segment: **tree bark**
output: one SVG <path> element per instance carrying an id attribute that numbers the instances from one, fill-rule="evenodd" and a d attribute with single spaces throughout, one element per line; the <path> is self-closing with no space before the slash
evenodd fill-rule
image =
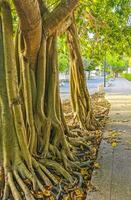
<path id="1" fill-rule="evenodd" d="M 51 13 L 48 13 L 47 9 L 43 9 L 46 14 L 44 17 L 46 23 L 43 22 L 43 31 L 42 28 L 41 16 L 43 11 L 36 0 L 18 0 L 14 0 L 15 5 L 20 19 L 20 26 L 17 32 L 16 38 L 15 49 L 14 48 L 13 30 L 10 4 L 2 0 L 0 16 L 0 104 L 0 174 L 2 173 L 2 179 L 0 179 L 0 190 L 3 200 L 10 199 L 27 199 L 34 200 L 38 191 L 42 191 L 42 198 L 44 198 L 43 190 L 45 186 L 59 185 L 59 181 L 55 178 L 54 173 L 64 178 L 63 185 L 65 180 L 72 185 L 76 181 L 73 175 L 74 166 L 73 159 L 79 160 L 73 151 L 74 147 L 71 146 L 68 132 L 69 131 L 65 121 L 60 98 L 58 74 L 58 66 L 57 61 L 58 57 L 57 46 L 57 28 L 65 22 L 76 5 L 78 1 L 76 0 L 69 1 L 69 5 L 61 4 Z M 77 103 L 73 104 L 79 109 L 79 105 L 84 116 L 87 116 L 84 109 L 88 106 L 89 100 L 87 90 L 85 84 L 83 68 L 81 68 L 82 62 L 79 50 L 79 43 L 77 39 L 76 28 L 72 24 L 69 30 L 69 39 L 71 43 L 70 49 L 73 61 L 73 65 L 71 66 L 72 74 L 74 73 L 75 79 L 72 78 L 77 96 Z M 80 118 L 84 128 L 86 119 Z M 44 30 L 49 32 L 49 36 L 44 34 Z M 75 86 L 75 80 L 78 81 L 77 86 Z M 34 191 L 33 195 L 29 189 Z M 76 165 L 81 165 L 78 161 Z M 82 95 L 82 101 L 80 95 Z M 79 111 L 79 116 L 81 116 Z"/>
<path id="2" fill-rule="evenodd" d="M 59 30 L 63 24 L 64 22 L 71 14 L 76 7 L 78 3 L 78 0 L 73 0 L 69 1 L 64 1 L 53 10 L 50 14 L 45 17 L 43 24 L 44 34 L 49 37 L 49 36 L 53 34 L 53 33 L 58 31 L 59 33 Z"/>
<path id="3" fill-rule="evenodd" d="M 68 30 L 68 41 L 70 53 L 70 86 L 71 102 L 75 117 L 77 117 L 78 120 L 80 124 L 81 128 L 88 129 L 93 128 L 91 124 L 92 122 L 92 112 L 90 96 L 86 85 L 86 78 L 84 72 L 84 68 L 81 54 L 80 50 L 80 46 L 79 39 L 76 26 L 74 16 L 72 20 L 73 21 L 71 25 Z"/>
<path id="4" fill-rule="evenodd" d="M 22 51 L 24 56 L 28 58 L 29 57 L 35 57 L 40 47 L 42 34 L 42 21 L 40 12 L 39 5 L 37 0 L 13 0 L 15 7 L 19 17 L 20 25 L 20 30 L 22 33 L 23 38 L 22 39 L 21 44 L 22 42 L 22 47 L 21 51 Z"/>

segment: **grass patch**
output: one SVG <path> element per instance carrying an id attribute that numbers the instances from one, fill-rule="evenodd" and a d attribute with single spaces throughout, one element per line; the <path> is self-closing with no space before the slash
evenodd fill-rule
<path id="1" fill-rule="evenodd" d="M 127 79 L 127 80 L 131 81 L 131 74 L 122 74 L 122 77 Z"/>

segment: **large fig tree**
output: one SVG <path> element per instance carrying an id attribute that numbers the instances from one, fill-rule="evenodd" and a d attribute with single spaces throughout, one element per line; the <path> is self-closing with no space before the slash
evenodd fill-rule
<path id="1" fill-rule="evenodd" d="M 74 112 L 82 127 L 86 129 L 90 127 L 92 118 L 89 94 L 85 84 L 83 66 L 79 48 L 79 42 L 76 27 L 73 16 L 74 10 L 79 0 L 62 1 L 51 13 L 47 8 L 42 0 L 13 0 L 13 1 L 19 20 L 16 34 L 14 42 L 14 37 L 10 4 L 7 0 L 0 0 L 0 198 L 4 200 L 9 199 L 26 199 L 31 200 L 36 199 L 30 190 L 38 191 L 43 189 L 45 185 L 58 185 L 58 179 L 54 176 L 55 173 L 61 176 L 73 185 L 74 179 L 72 175 L 72 170 L 75 165 L 76 157 L 74 153 L 74 147 L 71 146 L 69 138 L 70 134 L 68 127 L 65 121 L 60 98 L 59 89 L 57 55 L 57 38 L 63 31 L 67 31 L 71 58 L 71 91 L 72 103 Z"/>

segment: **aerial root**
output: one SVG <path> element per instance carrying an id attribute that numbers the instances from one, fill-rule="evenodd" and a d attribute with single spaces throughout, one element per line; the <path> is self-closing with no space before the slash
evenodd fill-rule
<path id="1" fill-rule="evenodd" d="M 50 160 L 46 159 L 43 161 L 41 161 L 41 164 L 46 165 L 44 166 L 53 170 L 55 170 L 56 174 L 58 173 L 59 174 L 64 178 L 67 179 L 65 180 L 71 183 L 73 183 L 73 178 L 72 177 L 67 170 L 63 169 L 65 168 L 63 167 L 58 163 L 55 161 Z"/>
<path id="2" fill-rule="evenodd" d="M 5 176 L 5 185 L 3 189 L 3 192 L 1 196 L 2 198 L 2 200 L 6 200 L 13 197 L 14 200 L 21 200 L 24 198 L 27 200 L 35 200 L 35 193 L 36 195 L 39 191 L 43 192 L 44 191 L 44 187 L 48 186 L 52 187 L 53 185 L 54 184 L 58 185 L 58 181 L 57 180 L 46 167 L 39 163 L 33 159 L 33 166 L 34 172 L 30 171 L 25 165 L 23 162 L 19 167 L 17 166 L 13 167 L 13 170 L 9 171 Z M 48 178 L 47 176 L 48 174 Z"/>
<path id="3" fill-rule="evenodd" d="M 81 138 L 80 136 L 78 137 L 68 137 L 67 146 L 63 146 L 60 150 L 58 148 L 51 144 L 49 144 L 49 153 L 54 154 L 57 159 L 56 161 L 48 159 L 44 159 L 39 157 L 36 159 L 32 157 L 32 166 L 33 167 L 29 168 L 24 161 L 20 160 L 19 165 L 17 161 L 12 168 L 12 170 L 7 172 L 4 176 L 5 181 L 4 186 L 2 193 L 2 200 L 6 200 L 13 197 L 14 200 L 20 200 L 24 198 L 24 199 L 29 200 L 35 200 L 38 193 L 41 192 L 41 194 L 44 198 L 44 192 L 43 192 L 46 186 L 50 187 L 51 189 L 51 194 L 53 194 L 53 196 L 58 197 L 61 192 L 61 190 L 63 191 L 64 186 L 69 186 L 69 190 L 75 187 L 76 186 L 81 186 L 83 182 L 82 176 L 81 175 L 78 171 L 83 167 L 89 166 L 90 162 L 77 162 L 81 148 L 76 148 L 74 144 L 77 144 L 78 146 L 82 145 L 83 147 L 82 151 L 85 153 L 85 151 L 89 151 L 89 149 L 88 145 L 84 143 L 85 138 L 87 142 L 88 141 L 88 137 L 84 136 L 84 139 L 83 138 L 81 142 Z M 73 159 L 72 160 L 70 159 L 66 150 L 66 147 L 69 147 L 70 155 L 71 153 Z M 56 194 L 52 193 L 54 188 L 56 188 Z M 64 164 L 64 168 L 60 163 L 59 165 L 58 160 Z M 76 152 L 74 154 L 74 150 L 75 148 Z M 73 161 L 74 158 L 76 162 Z"/>
<path id="4" fill-rule="evenodd" d="M 74 138 L 69 138 L 69 140 L 70 144 L 76 147 L 78 147 L 83 146 L 88 148 L 89 147 L 87 143 L 86 145 L 86 141 L 83 140 L 83 142 L 80 138 L 79 140 Z"/>
<path id="5" fill-rule="evenodd" d="M 22 200 L 21 196 L 16 186 L 15 181 L 14 181 L 12 172 L 9 172 L 7 176 L 8 176 L 8 181 L 11 192 L 13 196 L 14 200 Z"/>
<path id="6" fill-rule="evenodd" d="M 64 164 L 65 169 L 69 171 L 71 171 L 71 167 L 68 161 L 69 161 L 64 150 L 62 148 L 61 152 L 61 156 Z"/>
<path id="7" fill-rule="evenodd" d="M 72 173 L 77 177 L 78 182 L 77 185 L 77 186 L 82 187 L 83 182 L 83 178 L 81 174 L 81 173 L 75 171 L 75 172 Z"/>
<path id="8" fill-rule="evenodd" d="M 7 180 L 5 180 L 5 184 L 3 193 L 3 197 L 2 200 L 7 200 L 8 199 L 10 190 L 9 185 L 7 181 Z M 5 178 L 7 179 L 7 177 Z"/>
<path id="9" fill-rule="evenodd" d="M 45 186 L 52 186 L 52 182 L 58 185 L 58 181 L 57 180 L 43 165 L 34 160 L 36 159 L 32 159 L 33 168 L 32 169 L 28 169 L 26 165 L 21 161 L 22 162 L 18 165 L 16 165 L 12 166 L 12 170 L 4 170 L 5 174 L 4 175 L 4 181 L 3 185 L 0 186 L 1 191 L 1 195 L 0 197 L 2 200 L 6 200 L 10 198 L 16 200 L 21 200 L 24 198 L 27 200 L 35 200 L 35 196 L 33 195 L 37 194 L 38 191 L 43 191 Z M 48 174 L 48 178 L 47 176 Z"/>
<path id="10" fill-rule="evenodd" d="M 19 175 L 17 171 L 15 169 L 14 174 L 15 178 L 17 182 L 21 188 L 24 193 L 26 199 L 35 200 L 29 189 L 23 181 L 22 179 Z"/>
<path id="11" fill-rule="evenodd" d="M 24 199 L 29 200 L 35 200 L 37 195 L 39 194 L 39 191 L 44 198 L 44 190 L 46 186 L 52 188 L 50 189 L 51 195 L 52 195 L 57 199 L 60 195 L 60 193 L 64 191 L 64 186 L 69 186 L 69 190 L 71 190 L 77 186 L 81 186 L 83 182 L 82 175 L 78 172 L 82 167 L 89 166 L 89 161 L 80 163 L 81 162 L 74 162 L 68 158 L 68 154 L 67 156 L 65 152 L 65 149 L 58 150 L 58 148 L 55 148 L 56 150 L 55 154 L 56 153 L 60 157 L 64 164 L 64 167 L 56 161 L 45 159 L 44 160 L 39 158 L 35 159 L 36 158 L 32 158 L 32 167 L 31 169 L 27 167 L 25 163 L 21 161 L 18 165 L 14 165 L 11 170 L 7 172 L 4 176 L 5 181 L 4 186 L 2 193 L 2 200 L 6 200 L 10 198 L 12 198 L 15 200 L 19 200 Z M 74 148 L 79 150 L 76 152 L 76 156 L 75 160 L 77 160 L 76 158 L 80 156 L 78 154 L 80 149 L 78 148 Z M 54 149 L 54 146 L 52 144 L 51 148 Z M 74 151 L 70 152 L 74 155 Z M 53 190 L 57 190 L 54 194 Z M 85 152 L 85 147 L 84 150 Z M 55 171 L 55 176 L 54 174 Z"/>
<path id="12" fill-rule="evenodd" d="M 48 169 L 46 169 L 46 167 L 41 164 L 39 164 L 44 173 L 45 173 L 54 184 L 54 185 L 58 185 L 58 181 Z"/>
<path id="13" fill-rule="evenodd" d="M 39 175 L 42 179 L 42 181 L 43 181 L 45 185 L 52 185 L 51 182 L 41 169 L 39 164 L 34 158 L 33 161 L 33 166 L 37 175 L 38 173 Z"/>
<path id="14" fill-rule="evenodd" d="M 34 191 L 36 191 L 38 187 L 37 184 L 36 176 L 34 170 L 32 169 L 31 171 L 27 169 L 27 168 L 24 163 L 22 163 L 20 168 L 18 170 L 23 179 L 28 179 L 28 183 L 29 181 L 32 186 Z"/>
<path id="15" fill-rule="evenodd" d="M 6 172 L 5 177 L 5 184 L 3 190 L 2 200 L 6 200 L 13 197 L 14 200 L 21 200 L 23 199 L 22 197 L 24 193 L 25 199 L 35 200 L 29 189 L 24 181 L 26 179 L 30 180 L 32 177 L 32 181 L 33 183 L 33 179 L 31 173 L 26 170 L 24 169 L 26 168 L 23 163 L 22 167 L 18 167 L 17 171 L 16 168 L 10 171 Z M 24 170 L 25 170 L 25 174 L 24 175 Z M 27 178 L 26 176 L 27 174 Z"/>
<path id="16" fill-rule="evenodd" d="M 49 148 L 50 152 L 59 159 L 61 160 L 61 154 L 57 147 L 51 144 L 50 143 Z"/>

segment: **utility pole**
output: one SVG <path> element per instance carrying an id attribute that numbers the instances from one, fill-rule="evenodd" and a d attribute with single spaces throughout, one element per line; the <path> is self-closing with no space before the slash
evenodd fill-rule
<path id="1" fill-rule="evenodd" d="M 106 51 L 105 53 L 104 66 L 104 87 L 106 87 Z"/>

